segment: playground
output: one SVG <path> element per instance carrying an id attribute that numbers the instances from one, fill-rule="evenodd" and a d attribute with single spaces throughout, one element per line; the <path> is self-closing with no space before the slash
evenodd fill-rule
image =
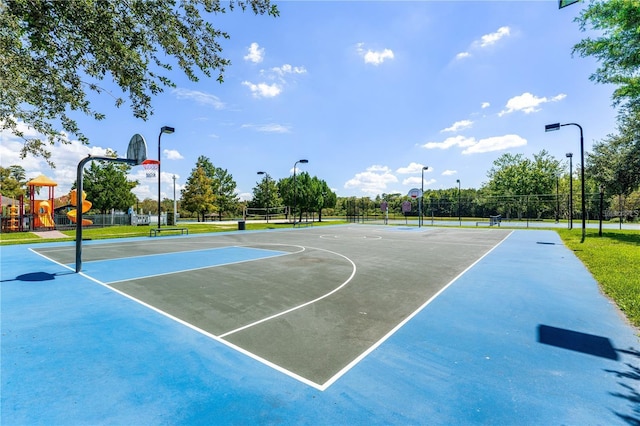
<path id="1" fill-rule="evenodd" d="M 632 424 L 640 418 L 636 396 L 640 356 L 637 335 L 598 289 L 598 285 L 554 231 L 533 230 L 425 228 L 355 224 L 312 228 L 87 241 L 83 251 L 84 271 L 75 274 L 73 242 L 2 247 L 2 424 L 134 424 L 247 424 Z"/>
<path id="2" fill-rule="evenodd" d="M 43 175 L 41 175 L 26 183 L 28 200 L 21 197 L 17 200 L 0 196 L 2 207 L 1 228 L 3 232 L 47 231 L 56 230 L 54 215 L 54 210 L 66 209 L 66 216 L 72 224 L 76 224 L 78 211 L 76 203 L 77 196 L 76 190 L 72 190 L 69 195 L 56 200 L 55 193 L 56 182 Z M 90 201 L 86 200 L 86 195 L 83 191 L 81 209 L 84 214 L 89 211 L 92 205 Z M 40 188 L 46 188 L 48 193 L 46 199 L 36 199 Z M 82 226 L 92 225 L 92 221 L 83 218 Z"/>

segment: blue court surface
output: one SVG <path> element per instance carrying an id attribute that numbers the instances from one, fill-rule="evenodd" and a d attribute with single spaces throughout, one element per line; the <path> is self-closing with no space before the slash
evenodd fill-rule
<path id="1" fill-rule="evenodd" d="M 146 255 L 98 259 L 97 252 L 114 241 L 86 241 L 84 250 L 97 258 L 83 260 L 83 273 L 74 273 L 72 260 L 53 261 L 44 253 L 73 248 L 73 244 L 61 243 L 1 247 L 1 425 L 292 424 L 333 425 L 349 424 L 510 425 L 640 425 L 640 341 L 637 334 L 600 290 L 590 274 L 554 231 L 534 230 L 503 231 L 494 242 L 483 242 L 494 230 L 451 230 L 349 225 L 363 236 L 340 239 L 341 226 L 265 232 L 243 231 L 211 235 L 207 247 L 197 248 L 198 237 L 188 236 L 116 240 L 131 247 L 147 244 L 188 244 L 200 255 L 166 249 Z M 254 354 L 239 342 L 223 338 L 230 332 L 208 332 L 150 302 L 139 301 L 122 282 L 130 280 L 142 296 L 162 297 L 154 282 L 180 289 L 187 282 L 204 287 L 212 277 L 235 276 L 238 281 L 264 274 L 290 270 L 301 260 L 345 282 L 329 293 L 345 315 L 355 309 L 354 320 L 372 321 L 373 312 L 362 312 L 365 296 L 346 292 L 352 286 L 384 281 L 385 286 L 401 285 L 385 279 L 385 264 L 361 265 L 356 255 L 347 263 L 339 250 L 367 243 L 371 256 L 384 254 L 381 243 L 389 244 L 389 269 L 394 266 L 392 258 L 401 256 L 403 234 L 418 246 L 425 240 L 425 253 L 413 253 L 419 260 L 398 272 L 400 281 L 429 281 L 431 275 L 448 276 L 442 261 L 429 262 L 437 254 L 453 258 L 471 252 L 477 259 L 451 261 L 457 270 L 415 310 L 387 326 L 391 329 L 339 373 L 319 385 L 289 373 L 281 365 Z M 313 367 L 333 349 L 319 341 L 318 353 L 305 353 L 302 360 Z M 221 242 L 253 235 L 276 243 L 234 245 Z M 285 322 L 281 315 L 278 330 L 298 327 L 297 321 Z M 140 275 L 150 261 L 157 275 Z M 295 271 L 297 281 L 319 278 Z M 438 245 L 426 246 L 432 235 L 440 238 Z M 319 311 L 321 305 L 311 303 L 303 309 Z M 350 323 L 336 325 L 348 335 Z M 237 316 L 252 314 L 234 306 Z M 265 290 L 265 307 L 274 293 Z M 279 339 L 278 347 L 296 344 Z M 388 295 L 371 290 L 383 300 Z M 233 269 L 242 263 L 253 267 Z M 254 294 L 262 280 L 247 294 Z M 352 343 L 364 336 L 350 336 Z M 265 275 L 263 285 L 271 284 Z"/>

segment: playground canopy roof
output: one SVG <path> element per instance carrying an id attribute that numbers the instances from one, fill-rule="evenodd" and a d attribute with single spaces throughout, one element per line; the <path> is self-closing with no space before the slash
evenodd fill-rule
<path id="1" fill-rule="evenodd" d="M 47 177 L 41 174 L 37 177 L 26 183 L 27 186 L 50 187 L 57 186 L 57 183 L 53 181 Z"/>

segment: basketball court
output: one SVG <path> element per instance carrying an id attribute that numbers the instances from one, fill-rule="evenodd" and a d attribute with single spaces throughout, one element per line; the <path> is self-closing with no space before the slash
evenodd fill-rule
<path id="1" fill-rule="evenodd" d="M 75 273 L 75 244 L 63 243 L 2 247 L 2 424 L 171 423 L 302 423 L 321 424 L 364 423 L 429 424 L 508 423 L 624 424 L 623 418 L 640 418 L 634 396 L 640 382 L 640 351 L 637 336 L 599 291 L 594 281 L 554 232 L 493 229 L 454 229 L 353 225 L 298 229 L 83 242 L 81 273 Z"/>

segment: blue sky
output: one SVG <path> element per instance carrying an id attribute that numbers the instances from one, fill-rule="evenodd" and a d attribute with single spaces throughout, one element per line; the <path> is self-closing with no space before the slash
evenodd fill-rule
<path id="1" fill-rule="evenodd" d="M 222 41 L 223 55 L 232 60 L 223 84 L 205 77 L 193 83 L 176 71 L 171 75 L 177 86 L 154 98 L 155 114 L 146 122 L 134 119 L 127 104 L 118 109 L 109 95 L 92 95 L 93 104 L 108 117 L 99 123 L 79 116 L 79 124 L 92 143 L 87 147 L 76 143 L 52 147 L 57 169 L 50 169 L 41 159 L 18 159 L 16 140 L 11 134 L 1 134 L 0 161 L 3 167 L 20 163 L 32 178 L 42 173 L 58 182 L 56 196 L 66 194 L 75 178 L 77 162 L 88 154 L 102 155 L 107 147 L 124 156 L 132 134 L 141 133 L 147 141 L 149 158 L 157 159 L 159 129 L 165 125 L 175 127 L 176 133 L 162 135 L 162 195 L 172 199 L 174 174 L 178 195 L 200 155 L 208 157 L 214 165 L 228 170 L 238 185 L 236 190 L 242 199 L 250 198 L 254 186 L 262 178 L 256 172 L 265 171 L 276 180 L 290 175 L 297 159 L 309 159 L 298 168 L 326 181 L 339 196 L 374 196 L 384 193 L 404 193 L 420 186 L 422 166 L 430 167 L 424 174 L 424 189 L 452 188 L 460 178 L 462 188 L 480 188 L 493 162 L 504 153 L 521 153 L 529 158 L 544 149 L 564 162 L 566 152 L 574 152 L 574 168 L 579 162 L 579 131 L 572 125 L 558 132 L 544 133 L 544 124 L 576 122 L 584 127 L 585 150 L 615 130 L 615 111 L 611 106 L 612 87 L 595 84 L 588 79 L 598 64 L 591 58 L 571 57 L 572 46 L 586 35 L 573 20 L 584 6 L 584 2 L 559 10 L 557 0 L 544 1 L 505 1 L 317 2 L 287 1 L 277 3 L 282 16 L 275 18 L 237 12 L 211 18 L 214 25 L 230 33 L 232 39 Z M 147 179 L 141 167 L 134 168 L 130 176 L 141 183 L 134 191 L 141 199 L 157 197 L 157 179 Z"/>

